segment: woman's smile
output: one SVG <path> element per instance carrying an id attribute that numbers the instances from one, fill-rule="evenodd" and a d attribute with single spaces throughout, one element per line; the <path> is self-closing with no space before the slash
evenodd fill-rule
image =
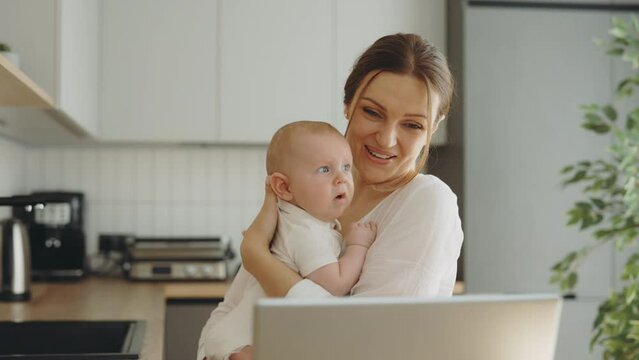
<path id="1" fill-rule="evenodd" d="M 432 114 L 436 113 L 439 102 L 437 96 L 432 96 L 429 102 L 428 90 L 424 82 L 411 75 L 382 72 L 374 78 L 363 92 L 356 106 L 346 135 L 353 150 L 355 167 L 359 170 L 360 180 L 365 184 L 378 184 L 400 178 L 415 168 L 416 160 L 421 150 L 428 142 L 427 122 L 432 116 L 427 115 L 430 104 Z"/>
<path id="2" fill-rule="evenodd" d="M 369 156 L 369 158 L 373 161 L 380 164 L 385 164 L 389 163 L 392 159 L 396 158 L 397 156 L 374 147 L 370 145 L 366 145 L 364 146 Z"/>

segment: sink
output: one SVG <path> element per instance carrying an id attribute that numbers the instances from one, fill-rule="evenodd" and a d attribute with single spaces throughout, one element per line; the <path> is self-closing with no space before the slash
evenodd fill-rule
<path id="1" fill-rule="evenodd" d="M 81 359 L 85 360 L 98 359 L 138 359 L 142 344 L 145 327 L 144 321 L 43 321 L 9 322 L 0 321 L 0 359 L 41 360 Z"/>

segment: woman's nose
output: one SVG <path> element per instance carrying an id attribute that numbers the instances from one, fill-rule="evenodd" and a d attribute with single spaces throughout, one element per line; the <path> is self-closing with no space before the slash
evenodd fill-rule
<path id="1" fill-rule="evenodd" d="M 389 124 L 379 129 L 376 135 L 376 140 L 380 146 L 386 148 L 390 148 L 396 145 L 397 141 L 397 136 L 395 126 Z"/>

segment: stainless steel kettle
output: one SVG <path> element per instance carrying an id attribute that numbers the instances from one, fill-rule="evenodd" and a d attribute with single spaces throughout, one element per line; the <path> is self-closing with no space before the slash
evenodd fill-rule
<path id="1" fill-rule="evenodd" d="M 30 244 L 26 227 L 20 220 L 11 218 L 0 222 L 0 301 L 25 301 L 30 299 L 31 294 L 30 290 L 31 278 L 31 265 Z M 45 205 L 33 196 L 12 196 L 14 197 L 0 198 L 0 206 L 43 206 Z"/>

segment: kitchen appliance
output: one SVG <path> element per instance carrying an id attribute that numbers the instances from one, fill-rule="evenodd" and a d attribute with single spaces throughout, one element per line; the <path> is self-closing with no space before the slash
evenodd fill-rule
<path id="1" fill-rule="evenodd" d="M 0 300 L 15 301 L 25 301 L 30 299 L 30 283 L 31 279 L 30 252 L 30 243 L 27 230 L 23 222 L 18 219 L 10 218 L 0 222 Z M 17 206 L 24 207 L 26 211 L 31 211 L 35 208 L 41 208 L 45 206 L 34 197 L 22 196 L 9 197 L 0 198 L 0 206 Z"/>
<path id="2" fill-rule="evenodd" d="M 235 257 L 230 245 L 230 239 L 226 236 L 205 238 L 136 238 L 133 243 L 127 246 L 123 267 L 128 278 L 135 280 L 227 280 L 229 276 L 229 261 Z"/>
<path id="3" fill-rule="evenodd" d="M 46 202 L 46 206 L 42 208 L 36 208 L 32 211 L 28 211 L 22 206 L 13 207 L 13 216 L 23 221 L 27 227 L 30 241 L 31 253 L 32 277 L 36 280 L 60 280 L 77 279 L 85 276 L 85 237 L 83 223 L 84 194 L 76 192 L 34 192 L 31 196 L 36 196 Z"/>

